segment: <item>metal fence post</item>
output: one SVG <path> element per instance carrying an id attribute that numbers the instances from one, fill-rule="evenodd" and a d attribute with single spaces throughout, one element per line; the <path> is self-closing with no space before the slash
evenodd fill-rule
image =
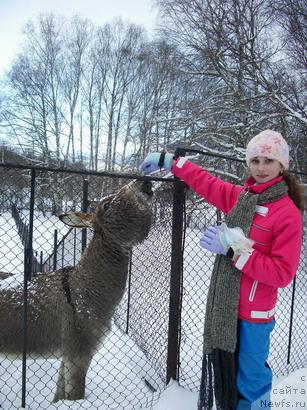
<path id="1" fill-rule="evenodd" d="M 76 264 L 76 230 L 74 230 L 74 240 L 73 244 L 74 242 L 73 249 L 73 266 L 77 265 Z"/>
<path id="2" fill-rule="evenodd" d="M 291 364 L 290 363 L 291 350 L 292 340 L 293 321 L 294 307 L 295 300 L 296 282 L 296 276 L 295 276 L 293 281 L 292 288 L 292 294 L 291 307 L 290 316 L 289 333 L 288 346 L 287 361 L 287 365 Z"/>
<path id="3" fill-rule="evenodd" d="M 132 249 L 130 252 L 129 263 L 128 272 L 127 291 L 127 296 L 128 294 L 127 301 L 127 312 L 126 329 L 125 333 L 128 334 L 129 330 L 130 311 L 131 295 L 131 288 L 132 270 Z"/>
<path id="4" fill-rule="evenodd" d="M 39 267 L 40 265 L 39 270 L 41 273 L 43 270 L 43 251 L 40 251 L 40 260 Z"/>
<path id="5" fill-rule="evenodd" d="M 182 288 L 183 254 L 183 232 L 184 214 L 185 192 L 185 184 L 175 177 L 174 182 L 173 207 L 172 234 L 171 269 L 170 286 L 169 315 L 168 341 L 167 362 L 167 373 L 166 378 L 167 384 L 172 379 L 178 379 L 179 357 L 179 339 L 181 324 L 181 310 Z"/>
<path id="6" fill-rule="evenodd" d="M 56 228 L 54 231 L 54 238 L 53 255 L 53 270 L 54 272 L 57 268 L 57 251 L 58 235 L 58 231 Z"/>
<path id="7" fill-rule="evenodd" d="M 27 324 L 28 302 L 28 283 L 31 279 L 32 270 L 33 248 L 33 230 L 34 208 L 35 189 L 36 171 L 32 167 L 31 172 L 31 183 L 30 200 L 30 204 L 29 225 L 28 234 L 26 238 L 24 252 L 24 276 L 23 299 L 23 315 L 22 328 L 23 342 L 22 365 L 22 402 L 21 407 L 25 409 L 26 403 L 26 371 L 27 349 Z"/>
<path id="8" fill-rule="evenodd" d="M 84 179 L 83 182 L 83 188 L 82 207 L 82 212 L 87 212 L 88 208 L 88 188 L 89 186 L 88 179 Z M 87 238 L 87 232 L 86 228 L 84 229 L 82 229 L 82 251 L 86 248 Z"/>

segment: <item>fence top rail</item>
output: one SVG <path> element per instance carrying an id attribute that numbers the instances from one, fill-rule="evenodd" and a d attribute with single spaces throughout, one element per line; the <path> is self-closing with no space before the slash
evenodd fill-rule
<path id="1" fill-rule="evenodd" d="M 80 170 L 75 170 L 67 168 L 57 167 L 52 167 L 38 166 L 17 164 L 6 162 L 0 163 L 0 167 L 6 167 L 42 171 L 48 171 L 60 173 L 68 173 L 73 174 L 88 175 L 130 179 L 146 180 L 148 179 L 157 181 L 170 182 L 174 182 L 174 178 L 164 177 L 146 176 L 137 174 L 123 173 L 112 172 L 102 171 Z M 228 159 L 236 162 L 245 163 L 245 160 L 240 159 L 220 154 L 203 151 L 195 149 L 188 149 L 182 148 L 187 152 L 214 157 L 217 158 Z M 297 175 L 307 176 L 307 172 L 300 171 L 292 169 L 290 172 Z"/>
<path id="2" fill-rule="evenodd" d="M 187 152 L 197 154 L 209 156 L 211 157 L 224 159 L 242 163 L 246 163 L 245 159 L 242 159 L 229 156 L 221 154 L 215 153 L 213 153 L 206 151 L 195 149 L 185 148 L 181 148 Z M 307 172 L 300 171 L 293 169 L 292 169 L 288 171 L 294 174 L 307 176 Z"/>
<path id="3" fill-rule="evenodd" d="M 0 163 L 0 167 L 14 168 L 19 169 L 31 170 L 40 171 L 47 171 L 59 173 L 64 173 L 84 175 L 88 175 L 104 177 L 109 177 L 129 179 L 148 180 L 148 179 L 157 181 L 170 182 L 174 182 L 174 177 L 157 177 L 150 175 L 151 176 L 146 176 L 138 174 L 134 174 L 113 172 L 100 171 L 82 170 L 75 170 L 67 168 L 55 167 L 36 166 L 28 165 L 17 164 L 6 162 L 8 163 L 4 163 Z"/>

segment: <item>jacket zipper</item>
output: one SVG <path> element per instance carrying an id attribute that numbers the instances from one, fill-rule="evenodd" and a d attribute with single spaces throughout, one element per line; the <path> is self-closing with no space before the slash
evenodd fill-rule
<path id="1" fill-rule="evenodd" d="M 249 301 L 252 302 L 254 299 L 256 291 L 258 285 L 258 281 L 256 280 L 254 280 L 253 284 L 250 291 L 249 297 Z"/>

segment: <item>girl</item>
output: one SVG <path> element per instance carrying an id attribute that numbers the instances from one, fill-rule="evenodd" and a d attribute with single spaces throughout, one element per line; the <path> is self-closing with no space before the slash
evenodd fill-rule
<path id="1" fill-rule="evenodd" d="M 274 327 L 275 306 L 277 301 L 278 288 L 287 286 L 294 278 L 299 262 L 302 238 L 302 214 L 304 207 L 304 198 L 302 189 L 296 180 L 287 170 L 289 166 L 289 147 L 280 133 L 270 130 L 265 130 L 251 139 L 246 148 L 246 160 L 250 175 L 243 186 L 234 185 L 212 175 L 183 157 L 175 158 L 170 154 L 153 153 L 148 155 L 140 167 L 140 171 L 146 174 L 163 167 L 185 182 L 199 195 L 226 214 L 225 224 L 208 228 L 200 242 L 201 247 L 217 254 L 212 274 L 207 301 L 204 334 L 204 355 L 202 376 L 198 406 L 199 410 L 213 408 L 213 391 L 218 409 L 252 409 L 269 407 L 269 395 L 272 384 L 272 372 L 266 361 L 269 354 L 270 334 Z"/>

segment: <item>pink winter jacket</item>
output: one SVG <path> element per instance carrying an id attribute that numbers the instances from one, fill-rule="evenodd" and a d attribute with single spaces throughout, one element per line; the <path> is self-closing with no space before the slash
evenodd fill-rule
<path id="1" fill-rule="evenodd" d="M 255 241 L 251 255 L 241 256 L 233 262 L 234 266 L 242 272 L 238 312 L 239 318 L 254 322 L 268 322 L 274 318 L 275 309 L 278 293 L 278 288 L 285 287 L 291 282 L 295 275 L 299 263 L 302 239 L 302 218 L 301 213 L 290 198 L 286 196 L 280 200 L 260 206 L 257 205 L 249 235 L 251 239 Z M 264 184 L 253 185 L 255 181 L 251 177 L 247 182 L 244 187 L 225 182 L 202 169 L 184 158 L 179 158 L 172 168 L 172 173 L 184 181 L 199 195 L 206 199 L 206 201 L 225 213 L 228 214 L 234 206 L 242 190 L 248 185 L 251 192 L 259 193 L 283 179 L 278 177 Z"/>

